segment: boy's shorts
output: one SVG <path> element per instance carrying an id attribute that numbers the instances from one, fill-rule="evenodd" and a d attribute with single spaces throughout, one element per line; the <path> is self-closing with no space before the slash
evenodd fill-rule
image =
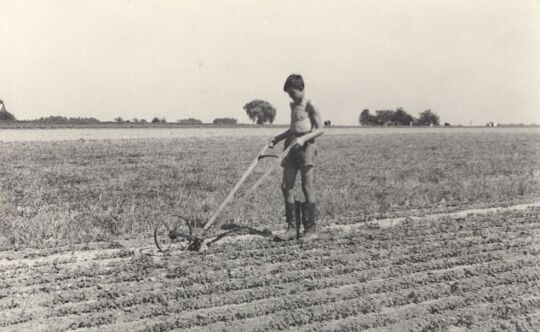
<path id="1" fill-rule="evenodd" d="M 317 151 L 314 139 L 308 141 L 302 146 L 297 145 L 291 149 L 286 157 L 282 160 L 281 166 L 285 168 L 293 168 L 300 169 L 306 166 L 315 166 L 315 158 L 317 154 Z M 296 137 L 289 137 L 285 142 L 285 150 L 290 144 L 290 142 Z"/>

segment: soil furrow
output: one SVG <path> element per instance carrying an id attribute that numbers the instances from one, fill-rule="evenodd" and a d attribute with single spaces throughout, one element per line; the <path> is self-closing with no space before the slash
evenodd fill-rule
<path id="1" fill-rule="evenodd" d="M 346 291 L 340 291 L 327 293 L 324 291 L 314 290 L 302 293 L 301 296 L 297 294 L 291 294 L 275 298 L 267 299 L 234 305 L 227 304 L 218 308 L 215 304 L 209 308 L 190 311 L 178 304 L 170 304 L 164 315 L 176 314 L 183 318 L 183 324 L 174 327 L 181 328 L 204 325 L 201 319 L 209 324 L 218 321 L 227 321 L 264 316 L 281 312 L 288 312 L 294 309 L 301 308 L 308 306 L 329 305 L 345 301 L 349 302 L 366 298 L 364 287 L 357 286 L 345 287 Z M 419 285 L 409 288 L 386 292 L 375 293 L 367 298 L 375 297 L 388 300 L 392 298 L 392 305 L 403 303 L 412 303 L 421 301 L 425 298 L 437 296 L 441 294 L 441 285 Z M 479 276 L 460 285 L 461 292 L 469 293 L 487 287 L 493 287 L 501 285 L 512 285 L 514 272 L 507 272 L 508 277 L 500 277 L 503 279 L 491 278 L 486 283 L 478 282 L 482 280 Z M 533 273 L 525 279 L 538 279 L 538 275 L 533 267 L 523 273 Z M 444 294 L 450 295 L 452 291 L 451 285 L 442 288 Z M 144 319 L 155 319 L 155 317 L 145 316 Z M 397 298 L 391 294 L 398 294 Z M 523 284 L 518 286 L 523 288 Z M 524 292 L 526 293 L 526 286 Z"/>
<path id="2" fill-rule="evenodd" d="M 226 292 L 217 291 L 205 296 L 194 296 L 187 299 L 178 296 L 173 287 L 168 288 L 164 291 L 155 289 L 151 291 L 140 291 L 127 296 L 107 297 L 88 302 L 72 303 L 57 307 L 51 312 L 51 316 L 90 312 L 98 312 L 113 309 L 124 308 L 145 303 L 167 303 L 172 300 L 182 304 L 184 310 L 195 310 L 213 307 L 232 305 L 295 294 L 300 295 L 315 289 L 330 292 L 343 287 L 351 287 L 351 285 L 362 286 L 364 293 L 394 291 L 403 288 L 409 288 L 417 284 L 425 285 L 438 283 L 442 285 L 450 280 L 455 283 L 472 275 L 480 275 L 487 272 L 473 269 L 465 266 L 462 271 L 455 269 L 447 271 L 448 274 L 432 272 L 406 276 L 393 279 L 377 279 L 358 282 L 356 276 L 333 276 L 322 280 L 316 279 L 311 282 L 303 282 L 302 287 L 288 288 L 281 284 L 269 286 L 256 290 L 245 290 Z M 503 265 L 499 267 L 490 267 L 489 274 L 501 274 L 510 270 L 516 272 L 516 267 L 510 267 Z M 527 267 L 523 266 L 520 271 Z"/>
<path id="3" fill-rule="evenodd" d="M 298 271 L 293 267 L 283 269 L 284 273 L 280 277 L 289 284 L 306 279 L 318 279 L 334 275 L 351 276 L 355 278 L 363 278 L 367 275 L 377 273 L 382 277 L 397 275 L 405 275 L 438 269 L 446 270 L 455 268 L 465 264 L 486 263 L 504 260 L 504 255 L 509 255 L 507 249 L 500 249 L 493 252 L 473 252 L 468 255 L 453 257 L 446 260 L 445 264 L 431 260 L 424 264 L 416 264 L 415 269 L 411 269 L 411 263 L 407 262 L 400 264 L 375 264 L 376 266 L 355 263 L 353 267 L 347 265 L 322 271 L 320 267 L 313 267 Z M 96 278 L 84 278 L 80 284 L 76 282 L 72 285 L 61 283 L 49 289 L 50 295 L 44 293 L 45 289 L 41 291 L 35 288 L 31 296 L 40 298 L 40 302 L 52 301 L 59 304 L 71 301 L 75 303 L 88 298 L 88 293 L 98 294 L 103 291 L 110 296 L 107 290 L 111 288 L 118 289 L 119 285 L 113 284 L 107 287 L 106 279 Z M 186 285 L 182 289 L 177 291 L 177 296 L 186 298 L 234 290 L 251 289 L 263 289 L 272 283 L 274 276 L 265 275 L 262 279 L 253 274 L 247 278 L 227 278 L 227 282 L 215 282 Z M 178 284 L 173 280 L 169 282 L 163 283 L 145 281 L 150 288 L 167 286 L 178 289 Z M 137 286 L 141 283 L 134 283 L 134 276 L 125 275 L 128 287 Z M 71 286 L 67 291 L 69 295 L 67 298 L 57 291 L 57 287 L 64 287 Z M 13 295 L 28 297 L 22 288 L 17 293 L 13 292 Z M 104 290 L 96 291 L 94 285 L 102 283 Z M 10 302 L 10 294 L 4 294 L 3 302 Z M 120 275 L 110 275 L 116 281 L 121 280 Z M 77 286 L 85 286 L 78 290 Z"/>
<path id="4" fill-rule="evenodd" d="M 437 288 L 430 288 L 422 286 L 396 293 L 377 294 L 365 297 L 356 289 L 338 299 L 334 295 L 318 297 L 282 297 L 275 303 L 255 305 L 251 303 L 249 307 L 241 306 L 237 307 L 233 306 L 218 311 L 213 308 L 209 310 L 185 313 L 179 311 L 177 317 L 171 318 L 164 317 L 161 321 L 153 324 L 142 323 L 148 331 L 158 328 L 182 328 L 201 327 L 216 323 L 240 321 L 238 325 L 245 325 L 244 319 L 257 319 L 257 329 L 264 330 L 277 330 L 300 326 L 315 321 L 319 322 L 356 314 L 365 314 L 379 311 L 383 308 L 398 305 L 402 306 L 413 303 L 415 308 L 420 302 L 428 302 L 430 307 L 435 306 L 434 300 L 445 301 L 445 298 L 439 299 L 440 293 Z M 470 303 L 476 303 L 483 300 L 482 294 L 488 294 L 490 290 L 498 290 L 497 295 L 491 297 L 492 301 L 506 298 L 511 294 L 515 295 L 527 294 L 527 290 L 522 285 L 516 286 L 505 285 L 496 287 L 481 287 L 468 293 L 464 296 L 449 297 L 456 299 L 455 306 Z M 411 292 L 423 293 L 423 301 L 414 302 L 414 298 L 410 297 Z M 234 326 L 227 327 L 235 330 Z"/>

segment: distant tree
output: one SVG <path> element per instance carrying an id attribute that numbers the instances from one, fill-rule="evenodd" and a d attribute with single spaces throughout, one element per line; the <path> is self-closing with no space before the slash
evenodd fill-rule
<path id="1" fill-rule="evenodd" d="M 412 116 L 404 111 L 402 107 L 398 107 L 392 116 L 392 122 L 398 125 L 402 125 L 404 126 L 408 125 L 414 120 L 413 116 Z"/>
<path id="2" fill-rule="evenodd" d="M 142 123 L 147 123 L 147 120 L 145 119 L 140 119 L 139 122 Z"/>
<path id="3" fill-rule="evenodd" d="M 154 123 L 159 123 L 160 121 L 160 119 L 156 117 L 154 117 L 151 122 Z"/>
<path id="4" fill-rule="evenodd" d="M 121 117 L 116 117 L 114 120 L 117 122 L 123 122 L 123 118 Z"/>
<path id="5" fill-rule="evenodd" d="M 247 114 L 250 119 L 258 124 L 273 123 L 276 115 L 276 110 L 269 102 L 261 100 L 254 100 L 244 105 L 243 109 L 245 110 Z"/>
<path id="6" fill-rule="evenodd" d="M 237 123 L 237 119 L 231 118 L 217 118 L 213 120 L 213 123 L 219 125 L 233 125 Z"/>
<path id="7" fill-rule="evenodd" d="M 364 109 L 361 113 L 359 119 L 359 123 L 364 126 L 373 126 L 378 125 L 377 121 L 374 115 L 370 114 L 370 113 L 369 109 Z"/>
<path id="8" fill-rule="evenodd" d="M 391 110 L 377 110 L 375 115 L 376 121 L 379 125 L 385 125 L 392 124 L 395 111 Z"/>
<path id="9" fill-rule="evenodd" d="M 406 112 L 404 111 L 402 107 L 398 107 L 395 111 L 393 110 L 377 110 L 373 116 L 368 109 L 364 109 L 360 114 L 359 121 L 361 125 L 374 126 L 384 126 L 393 125 L 395 126 L 400 125 L 404 126 L 409 125 L 414 121 L 414 117 Z"/>
<path id="10" fill-rule="evenodd" d="M 6 109 L 2 100 L 0 100 L 0 121 L 14 121 L 16 120 L 15 116 L 8 112 Z"/>
<path id="11" fill-rule="evenodd" d="M 193 118 L 189 118 L 187 119 L 183 119 L 177 120 L 177 123 L 184 125 L 198 125 L 202 124 L 202 121 L 198 119 Z"/>
<path id="12" fill-rule="evenodd" d="M 132 122 L 137 123 L 139 122 L 139 119 L 135 117 L 135 118 L 132 119 Z"/>
<path id="13" fill-rule="evenodd" d="M 165 117 L 162 117 L 160 120 L 161 123 L 166 123 L 167 121 Z"/>
<path id="14" fill-rule="evenodd" d="M 418 125 L 428 126 L 431 125 L 437 126 L 440 124 L 439 121 L 439 116 L 435 113 L 430 110 L 425 110 L 419 114 L 419 117 L 417 121 Z"/>

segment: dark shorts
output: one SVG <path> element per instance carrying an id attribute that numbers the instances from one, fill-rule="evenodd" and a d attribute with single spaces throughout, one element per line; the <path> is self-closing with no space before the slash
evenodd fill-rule
<path id="1" fill-rule="evenodd" d="M 316 145 L 314 140 L 309 140 L 302 146 L 297 145 L 291 149 L 286 157 L 282 160 L 281 166 L 285 168 L 293 168 L 300 169 L 306 166 L 315 166 L 315 159 L 317 154 L 317 150 Z M 285 149 L 287 148 L 294 137 L 289 137 L 285 142 Z"/>

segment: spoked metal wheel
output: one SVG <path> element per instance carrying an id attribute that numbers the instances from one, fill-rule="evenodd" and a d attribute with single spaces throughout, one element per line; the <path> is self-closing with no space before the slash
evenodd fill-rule
<path id="1" fill-rule="evenodd" d="M 172 251 L 180 251 L 188 249 L 193 241 L 193 224 L 185 218 L 178 215 L 165 215 L 157 223 L 154 230 L 154 239 L 156 245 L 160 251 L 166 253 Z"/>

